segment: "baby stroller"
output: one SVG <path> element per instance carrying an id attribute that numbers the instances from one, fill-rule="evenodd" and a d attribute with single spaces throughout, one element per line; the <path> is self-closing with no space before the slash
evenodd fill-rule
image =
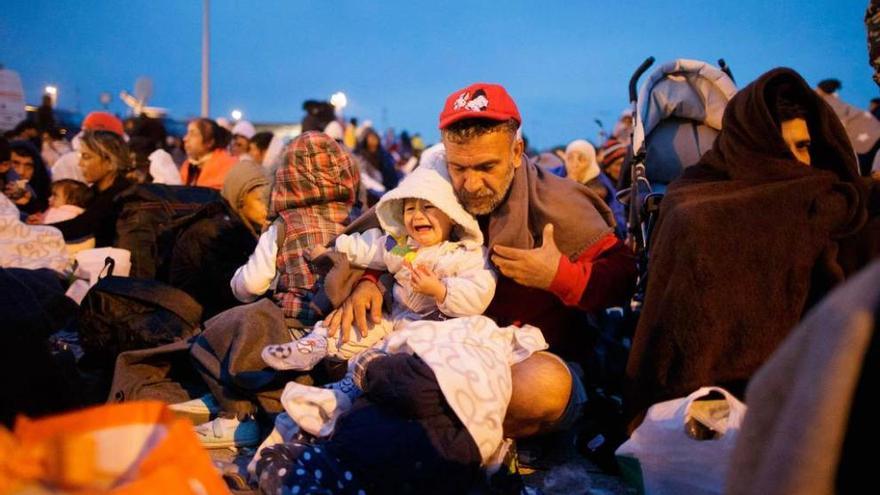
<path id="1" fill-rule="evenodd" d="M 667 185 L 678 177 L 686 167 L 696 164 L 704 152 L 710 149 L 720 129 L 724 108 L 735 92 L 733 79 L 722 60 L 720 70 L 704 62 L 681 59 L 663 64 L 647 78 L 637 98 L 636 87 L 638 80 L 655 61 L 651 56 L 637 70 L 628 84 L 634 119 L 633 134 L 621 174 L 621 183 L 617 197 L 626 206 L 628 239 L 636 250 L 639 272 L 636 290 L 629 308 L 608 308 L 600 319 L 598 340 L 594 346 L 593 368 L 586 375 L 599 377 L 598 383 L 587 385 L 590 407 L 585 412 L 579 447 L 581 452 L 604 469 L 614 469 L 614 450 L 626 439 L 621 392 L 622 380 L 633 334 L 644 298 L 647 278 L 649 235 L 659 212 L 659 204 Z"/>
<path id="2" fill-rule="evenodd" d="M 697 163 L 702 155 L 710 149 L 720 129 L 724 109 L 736 91 L 732 74 L 723 59 L 719 60 L 720 69 L 701 61 L 682 59 L 673 60 L 658 67 L 645 81 L 637 96 L 636 87 L 639 78 L 655 61 L 650 56 L 635 72 L 629 83 L 629 94 L 634 116 L 633 134 L 627 160 L 621 173 L 622 186 L 618 195 L 627 208 L 628 233 L 636 251 L 639 265 L 639 278 L 632 306 L 633 312 L 638 313 L 646 286 L 649 240 L 653 225 L 658 215 L 660 202 L 668 184 L 680 176 L 684 169 Z"/>

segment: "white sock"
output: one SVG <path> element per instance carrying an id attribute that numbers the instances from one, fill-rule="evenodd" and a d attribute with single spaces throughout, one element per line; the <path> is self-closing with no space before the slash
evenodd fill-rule
<path id="1" fill-rule="evenodd" d="M 339 390 L 308 386 L 293 382 L 288 382 L 281 397 L 281 403 L 288 414 L 299 426 L 303 430 L 317 437 L 326 437 L 333 432 L 337 419 L 345 412 L 351 408 L 351 402 L 347 396 Z"/>

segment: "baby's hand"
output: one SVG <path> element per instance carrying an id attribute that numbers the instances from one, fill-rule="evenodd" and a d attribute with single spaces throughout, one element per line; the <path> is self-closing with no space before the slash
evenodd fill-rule
<path id="1" fill-rule="evenodd" d="M 423 265 L 419 265 L 411 268 L 411 284 L 415 292 L 431 296 L 439 303 L 442 303 L 445 299 L 447 291 L 445 286 L 442 282 L 431 269 Z"/>
<path id="2" fill-rule="evenodd" d="M 29 215 L 26 219 L 26 223 L 31 225 L 35 225 L 42 224 L 45 217 L 45 213 L 36 213 Z"/>

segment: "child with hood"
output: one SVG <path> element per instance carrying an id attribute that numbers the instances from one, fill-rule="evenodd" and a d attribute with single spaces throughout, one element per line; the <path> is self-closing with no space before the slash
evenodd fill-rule
<path id="1" fill-rule="evenodd" d="M 323 316 L 311 302 L 318 287 L 318 273 L 304 255 L 309 248 L 330 243 L 358 213 L 354 207 L 359 181 L 358 171 L 351 158 L 333 139 L 320 132 L 302 133 L 285 148 L 283 164 L 276 169 L 270 195 L 268 219 L 271 223 L 260 236 L 256 247 L 245 264 L 236 270 L 230 282 L 233 295 L 241 302 L 252 302 L 273 287 L 272 301 L 281 309 L 289 335 L 300 337 Z M 256 444 L 259 440 L 259 429 L 255 421 L 243 421 L 256 413 L 261 379 L 272 376 L 250 368 L 250 354 L 238 344 L 247 341 L 243 334 L 253 330 L 253 321 L 247 326 L 238 326 L 235 307 L 206 322 L 205 329 L 190 352 L 212 394 L 211 400 L 201 398 L 171 406 L 174 411 L 185 412 L 222 411 L 222 416 L 196 427 L 196 433 L 202 443 L 210 448 Z M 260 384 L 247 388 L 240 386 L 243 382 Z M 240 374 L 249 374 L 250 381 L 238 378 Z M 258 309 L 253 315 L 262 315 Z M 211 404 L 215 398 L 220 404 Z"/>
<path id="2" fill-rule="evenodd" d="M 308 249 L 331 242 L 359 212 L 353 208 L 359 181 L 359 174 L 350 156 L 331 138 L 321 132 L 311 131 L 303 134 L 293 141 L 285 152 L 287 156 L 286 165 L 276 169 L 270 200 L 269 218 L 275 220 L 260 237 L 257 247 L 247 262 L 236 271 L 231 281 L 232 292 L 240 302 L 252 302 L 275 285 L 274 299 L 282 308 L 289 327 L 300 329 L 311 327 L 321 317 L 310 303 L 316 288 L 317 274 L 305 256 Z"/>
<path id="3" fill-rule="evenodd" d="M 280 370 L 309 370 L 328 355 L 345 360 L 370 347 L 387 335 L 413 321 L 428 319 L 437 320 L 482 314 L 494 296 L 496 276 L 489 266 L 481 232 L 475 218 L 466 212 L 457 200 L 450 184 L 433 169 L 420 168 L 379 201 L 376 211 L 382 229 L 370 229 L 365 232 L 339 236 L 334 243 L 336 251 L 345 255 L 351 265 L 376 270 L 386 270 L 394 275 L 393 305 L 390 319 L 384 319 L 365 336 L 338 346 L 336 338 L 330 338 L 324 324 L 319 322 L 308 336 L 286 344 L 267 346 L 261 355 L 268 365 Z M 314 258 L 326 248 L 316 248 L 311 253 Z"/>
<path id="4" fill-rule="evenodd" d="M 229 281 L 234 273 L 248 258 L 255 248 L 260 234 L 267 224 L 269 179 L 265 174 L 263 168 L 249 161 L 242 161 L 233 166 L 225 178 L 221 193 L 225 202 L 213 202 L 204 206 L 187 218 L 181 220 L 180 231 L 172 249 L 171 261 L 168 270 L 168 283 L 187 292 L 203 306 L 203 320 L 239 304 L 230 289 Z"/>

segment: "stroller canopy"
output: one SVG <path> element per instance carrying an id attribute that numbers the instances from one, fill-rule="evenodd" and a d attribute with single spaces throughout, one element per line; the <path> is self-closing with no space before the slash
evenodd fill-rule
<path id="1" fill-rule="evenodd" d="M 644 145 L 647 152 L 646 169 L 648 178 L 653 183 L 667 183 L 676 178 L 684 168 L 697 162 L 701 155 L 710 148 L 721 126 L 724 109 L 736 91 L 735 85 L 728 75 L 712 65 L 697 60 L 679 59 L 664 64 L 651 73 L 642 86 L 637 101 L 632 145 L 633 152 L 639 152 Z"/>

